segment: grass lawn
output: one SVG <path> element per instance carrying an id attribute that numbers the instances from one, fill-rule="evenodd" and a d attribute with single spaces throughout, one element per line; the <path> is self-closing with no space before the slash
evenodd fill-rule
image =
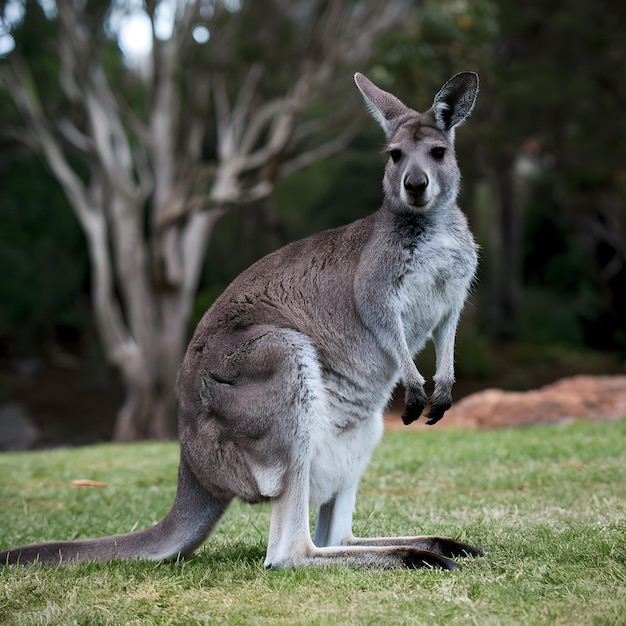
<path id="1" fill-rule="evenodd" d="M 234 503 L 213 537 L 193 558 L 181 563 L 120 562 L 53 567 L 35 566 L 0 568 L 0 624 L 498 624 L 626 624 L 626 420 L 609 423 L 576 422 L 568 425 L 492 431 L 406 430 L 387 434 L 364 478 L 355 516 L 355 535 L 444 534 L 484 547 L 485 558 L 466 560 L 460 571 L 356 571 L 343 567 L 289 571 L 264 571 L 263 562 L 269 520 L 268 507 Z M 151 443 L 136 445 L 104 445 L 79 449 L 0 455 L 0 544 L 2 548 L 35 541 L 96 536 L 142 528 L 159 520 L 168 510 L 174 496 L 178 450 L 176 444 Z M 69 482 L 82 477 L 107 483 L 107 488 L 75 488 Z"/>

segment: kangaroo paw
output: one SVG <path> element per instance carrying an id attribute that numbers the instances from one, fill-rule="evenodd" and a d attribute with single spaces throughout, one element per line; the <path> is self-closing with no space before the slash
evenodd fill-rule
<path id="1" fill-rule="evenodd" d="M 444 393 L 438 392 L 436 391 L 431 398 L 429 411 L 426 417 L 427 418 L 426 425 L 433 425 L 440 421 L 444 414 L 452 406 L 452 398 L 450 392 Z"/>
<path id="2" fill-rule="evenodd" d="M 405 399 L 405 410 L 402 416 L 403 423 L 407 426 L 418 419 L 422 413 L 426 405 L 427 401 L 426 395 L 423 389 L 407 389 Z"/>

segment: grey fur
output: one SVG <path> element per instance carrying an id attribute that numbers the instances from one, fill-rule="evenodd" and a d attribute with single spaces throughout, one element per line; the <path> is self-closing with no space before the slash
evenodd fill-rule
<path id="1" fill-rule="evenodd" d="M 260 260 L 237 278 L 206 313 L 196 329 L 180 369 L 177 384 L 181 454 L 178 488 L 172 510 L 157 526 L 137 533 L 88 541 L 45 543 L 0 552 L 0 561 L 10 563 L 77 561 L 139 558 L 160 559 L 191 553 L 206 539 L 233 498 L 271 502 L 271 520 L 266 563 L 269 568 L 344 563 L 359 567 L 458 567 L 451 557 L 481 554 L 481 550 L 450 539 L 435 537 L 354 538 L 350 529 L 358 482 L 383 431 L 383 409 L 400 379 L 406 388 L 406 406 L 403 418 L 407 424 L 419 418 L 427 403 L 423 378 L 412 360 L 431 336 L 436 347 L 437 365 L 427 424 L 436 424 L 451 404 L 454 340 L 458 320 L 476 269 L 477 251 L 464 216 L 456 204 L 460 178 L 454 152 L 454 129 L 472 110 L 478 87 L 477 75 L 465 72 L 450 79 L 436 97 L 432 108 L 420 115 L 358 73 L 354 78 L 371 112 L 386 133 L 389 155 L 383 182 L 384 200 L 379 212 L 356 222 L 291 244 Z M 313 541 L 309 532 L 309 505 L 320 507 Z"/>

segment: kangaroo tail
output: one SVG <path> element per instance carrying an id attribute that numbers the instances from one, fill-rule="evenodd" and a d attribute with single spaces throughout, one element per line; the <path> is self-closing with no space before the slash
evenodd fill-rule
<path id="1" fill-rule="evenodd" d="M 25 564 L 37 561 L 48 564 L 58 564 L 62 562 L 101 561 L 142 558 L 152 560 L 162 560 L 190 554 L 203 543 L 219 521 L 230 501 L 220 501 L 201 485 L 181 455 L 176 496 L 172 508 L 165 518 L 151 528 L 136 532 L 89 540 L 84 540 L 42 543 L 13 548 L 0 552 L 0 565 L 11 564 Z"/>

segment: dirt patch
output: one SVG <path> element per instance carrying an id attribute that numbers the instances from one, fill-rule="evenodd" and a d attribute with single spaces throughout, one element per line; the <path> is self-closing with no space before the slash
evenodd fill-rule
<path id="1" fill-rule="evenodd" d="M 486 389 L 469 395 L 456 402 L 438 425 L 443 427 L 480 428 L 515 427 L 539 424 L 560 423 L 576 419 L 607 420 L 626 418 L 626 376 L 591 376 L 581 375 L 562 379 L 535 390 L 523 392 L 511 392 L 498 389 Z M 391 412 L 386 417 L 386 427 L 391 430 L 404 427 L 400 418 L 400 412 Z M 417 422 L 418 427 L 425 427 L 423 419 Z"/>

